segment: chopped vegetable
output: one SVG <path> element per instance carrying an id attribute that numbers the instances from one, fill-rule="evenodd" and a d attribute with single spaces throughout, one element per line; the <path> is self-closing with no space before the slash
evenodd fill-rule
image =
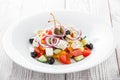
<path id="1" fill-rule="evenodd" d="M 37 59 L 37 60 L 41 62 L 47 62 L 47 58 L 43 55 L 41 56 Z"/>
<path id="2" fill-rule="evenodd" d="M 81 50 L 82 49 L 78 49 L 71 51 L 72 56 L 74 56 L 75 57 L 83 54 Z"/>
<path id="3" fill-rule="evenodd" d="M 87 42 L 85 39 L 82 39 L 81 41 L 83 46 L 86 46 Z"/>
<path id="4" fill-rule="evenodd" d="M 35 47 L 34 49 L 34 53 L 35 51 L 37 53 L 37 57 L 39 57 L 44 54 L 45 54 L 44 50 L 40 50 L 40 48 L 39 47 Z"/>
<path id="5" fill-rule="evenodd" d="M 86 57 L 89 56 L 91 54 L 91 50 L 89 48 L 85 47 L 83 54 L 85 58 Z"/>
<path id="6" fill-rule="evenodd" d="M 74 58 L 75 61 L 80 61 L 84 59 L 84 56 L 83 55 L 80 55 L 75 57 Z"/>
<path id="7" fill-rule="evenodd" d="M 52 30 L 51 29 L 47 29 L 46 32 L 47 35 L 52 35 Z"/>
<path id="8" fill-rule="evenodd" d="M 82 52 L 84 51 L 84 47 L 82 45 L 80 48 Z"/>
<path id="9" fill-rule="evenodd" d="M 59 61 L 64 64 L 70 64 L 71 63 L 70 58 L 68 54 L 63 54 L 59 56 Z"/>

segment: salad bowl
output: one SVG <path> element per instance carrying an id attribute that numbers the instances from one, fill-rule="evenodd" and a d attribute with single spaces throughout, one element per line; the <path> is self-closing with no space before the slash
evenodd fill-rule
<path id="1" fill-rule="evenodd" d="M 67 25 L 75 25 L 73 26 L 77 29 L 80 29 L 84 35 L 86 35 L 89 41 L 93 43 L 94 47 L 90 56 L 81 61 L 66 65 L 56 63 L 55 65 L 50 65 L 42 63 L 39 62 L 30 57 L 29 41 L 28 41 L 31 36 L 32 34 L 33 36 L 34 31 L 38 29 L 44 29 L 54 25 L 52 23 L 48 24 L 48 20 L 52 18 L 49 16 L 50 12 L 43 12 L 36 15 L 30 17 L 24 18 L 18 21 L 7 29 L 4 35 L 3 40 L 3 46 L 5 50 L 7 55 L 16 63 L 21 66 L 34 71 L 46 73 L 57 73 L 55 74 L 66 73 L 75 72 L 85 70 L 95 66 L 98 64 L 99 64 L 105 60 L 111 55 L 115 48 L 115 44 L 113 35 L 112 30 L 113 29 L 109 26 L 99 17 L 87 14 L 84 14 L 77 11 L 54 11 L 54 15 L 55 14 L 57 19 L 60 20 L 61 23 Z"/>

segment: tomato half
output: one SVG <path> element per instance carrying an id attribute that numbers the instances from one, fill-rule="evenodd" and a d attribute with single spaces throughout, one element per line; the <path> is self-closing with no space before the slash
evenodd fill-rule
<path id="1" fill-rule="evenodd" d="M 46 32 L 46 34 L 51 35 L 52 35 L 52 30 L 51 29 L 47 29 Z"/>
<path id="2" fill-rule="evenodd" d="M 43 44 L 46 44 L 46 41 L 45 40 L 47 36 L 44 36 L 41 40 L 42 45 Z"/>
<path id="3" fill-rule="evenodd" d="M 72 51 L 71 50 L 71 55 L 75 57 L 83 54 L 81 49 L 76 49 Z"/>
<path id="4" fill-rule="evenodd" d="M 83 56 L 86 57 L 90 55 L 91 54 L 91 50 L 89 48 L 85 47 L 84 49 Z"/>
<path id="5" fill-rule="evenodd" d="M 70 58 L 68 54 L 63 54 L 59 56 L 59 61 L 64 64 L 70 64 L 71 63 Z"/>
<path id="6" fill-rule="evenodd" d="M 34 53 L 35 51 L 37 53 L 37 57 L 39 57 L 44 54 L 45 54 L 45 51 L 44 50 L 40 50 L 40 48 L 39 47 L 35 47 L 34 49 Z"/>

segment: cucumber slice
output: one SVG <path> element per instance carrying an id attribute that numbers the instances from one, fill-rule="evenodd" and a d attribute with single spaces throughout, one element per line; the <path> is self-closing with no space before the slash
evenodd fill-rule
<path id="1" fill-rule="evenodd" d="M 87 43 L 88 42 L 84 39 L 81 41 L 83 46 L 85 46 Z"/>
<path id="2" fill-rule="evenodd" d="M 85 58 L 83 57 L 85 56 L 82 55 L 74 57 L 74 60 L 78 62 L 79 61 L 83 60 Z"/>
<path id="3" fill-rule="evenodd" d="M 41 62 L 47 62 L 47 58 L 43 55 L 41 56 L 37 59 L 37 60 Z"/>
<path id="4" fill-rule="evenodd" d="M 61 52 L 61 50 L 60 49 L 56 49 L 52 52 L 56 54 L 57 54 Z"/>

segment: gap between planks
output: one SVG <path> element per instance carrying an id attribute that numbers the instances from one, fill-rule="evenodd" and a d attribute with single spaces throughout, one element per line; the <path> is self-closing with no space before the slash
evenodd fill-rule
<path id="1" fill-rule="evenodd" d="M 120 66 L 118 56 L 117 48 L 115 46 L 115 55 L 117 62 L 118 66 L 117 64 L 119 73 L 120 76 Z M 111 11 L 110 5 L 110 1 L 108 0 L 108 7 L 110 15 L 110 19 L 111 27 L 113 28 L 114 27 L 113 24 Z"/>

